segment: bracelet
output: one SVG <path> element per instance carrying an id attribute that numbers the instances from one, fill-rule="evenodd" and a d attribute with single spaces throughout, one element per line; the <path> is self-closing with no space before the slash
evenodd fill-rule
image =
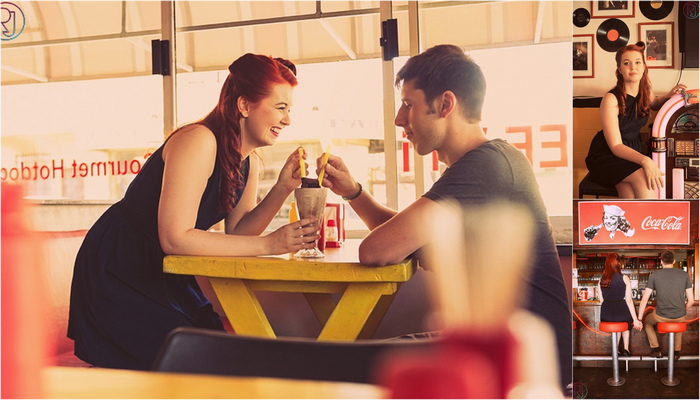
<path id="1" fill-rule="evenodd" d="M 347 196 L 349 197 L 342 196 L 342 199 L 349 202 L 356 199 L 357 198 L 362 194 L 363 189 L 362 185 L 358 182 L 359 189 L 357 193 L 351 196 Z"/>

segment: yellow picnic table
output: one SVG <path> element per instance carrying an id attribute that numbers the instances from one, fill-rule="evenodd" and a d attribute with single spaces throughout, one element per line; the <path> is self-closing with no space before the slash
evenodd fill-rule
<path id="1" fill-rule="evenodd" d="M 247 257 L 224 257 L 171 255 L 164 258 L 164 272 L 207 277 L 235 333 L 240 334 L 275 338 L 275 335 L 254 291 L 303 293 L 306 299 L 323 327 L 318 340 L 352 341 L 356 339 L 370 339 L 373 335 L 393 300 L 401 284 L 409 280 L 417 268 L 417 262 L 409 258 L 398 264 L 379 267 L 363 266 L 358 259 L 358 247 L 361 240 L 346 240 L 340 248 L 326 248 L 324 258 L 314 259 L 295 258 L 293 254 L 281 256 Z M 336 305 L 332 295 L 339 292 L 341 296 Z"/>

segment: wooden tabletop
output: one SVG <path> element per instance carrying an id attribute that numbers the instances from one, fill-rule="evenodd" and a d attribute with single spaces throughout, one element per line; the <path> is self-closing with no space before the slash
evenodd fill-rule
<path id="1" fill-rule="evenodd" d="M 169 273 L 214 277 L 235 278 L 255 280 L 295 281 L 338 282 L 407 282 L 412 275 L 418 263 L 411 258 L 397 264 L 379 267 L 364 266 L 359 263 L 358 250 L 361 240 L 346 240 L 340 248 L 326 248 L 325 257 L 316 259 L 296 258 L 291 254 L 279 256 L 251 257 L 180 256 L 176 255 L 166 256 L 164 260 L 164 272 Z"/>
<path id="2" fill-rule="evenodd" d="M 45 398 L 89 398 L 93 399 L 104 398 L 247 398 L 255 399 L 264 398 L 382 398 L 386 396 L 385 390 L 378 386 L 366 384 L 269 378 L 235 377 L 189 374 L 95 368 L 57 367 L 47 367 L 43 372 L 42 390 Z"/>

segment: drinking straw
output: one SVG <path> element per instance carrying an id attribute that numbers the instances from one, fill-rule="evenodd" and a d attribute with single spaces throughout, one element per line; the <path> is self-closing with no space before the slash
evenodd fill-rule
<path id="1" fill-rule="evenodd" d="M 319 183 L 319 186 L 322 186 L 322 182 L 325 171 L 325 165 L 327 164 L 330 152 L 331 146 L 332 145 L 328 145 L 324 156 L 321 168 L 318 179 Z"/>
<path id="2" fill-rule="evenodd" d="M 300 163 L 301 178 L 305 178 L 306 177 L 305 166 L 305 162 L 303 156 L 303 148 L 299 147 L 298 150 L 298 152 L 300 156 L 299 165 Z"/>

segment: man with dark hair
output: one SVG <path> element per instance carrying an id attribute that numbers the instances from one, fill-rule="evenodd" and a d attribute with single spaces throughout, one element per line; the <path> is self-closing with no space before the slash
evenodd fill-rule
<path id="1" fill-rule="evenodd" d="M 694 299 L 692 287 L 688 273 L 674 267 L 675 259 L 674 252 L 665 249 L 660 256 L 662 269 L 654 271 L 649 278 L 638 311 L 638 319 L 643 321 L 645 331 L 650 345 L 652 357 L 662 357 L 655 329 L 655 325 L 659 322 L 682 322 L 686 320 L 687 310 L 693 305 Z M 647 303 L 654 290 L 656 290 L 656 308 L 642 320 Z M 682 332 L 675 333 L 674 344 L 675 358 L 679 357 L 682 343 Z"/>
<path id="2" fill-rule="evenodd" d="M 426 216 L 433 215 L 442 206 L 438 203 L 443 200 L 457 201 L 466 208 L 505 200 L 523 206 L 529 210 L 535 222 L 532 256 L 529 260 L 528 275 L 523 277 L 526 292 L 523 307 L 547 320 L 556 336 L 562 389 L 572 381 L 572 346 L 571 309 L 547 212 L 530 162 L 518 149 L 501 139 L 488 140 L 479 124 L 486 90 L 486 81 L 480 67 L 457 46 L 439 45 L 410 58 L 397 74 L 396 85 L 401 89 L 401 105 L 393 122 L 404 129 L 406 136 L 420 156 L 436 151 L 438 159 L 449 167 L 426 193 L 399 213 L 380 204 L 355 181 L 342 159 L 331 155 L 327 164 L 323 184 L 347 201 L 371 231 L 359 248 L 360 261 L 366 265 L 385 265 L 399 262 L 418 251 L 434 239 L 423 224 Z M 320 157 L 316 165 L 322 166 Z"/>

